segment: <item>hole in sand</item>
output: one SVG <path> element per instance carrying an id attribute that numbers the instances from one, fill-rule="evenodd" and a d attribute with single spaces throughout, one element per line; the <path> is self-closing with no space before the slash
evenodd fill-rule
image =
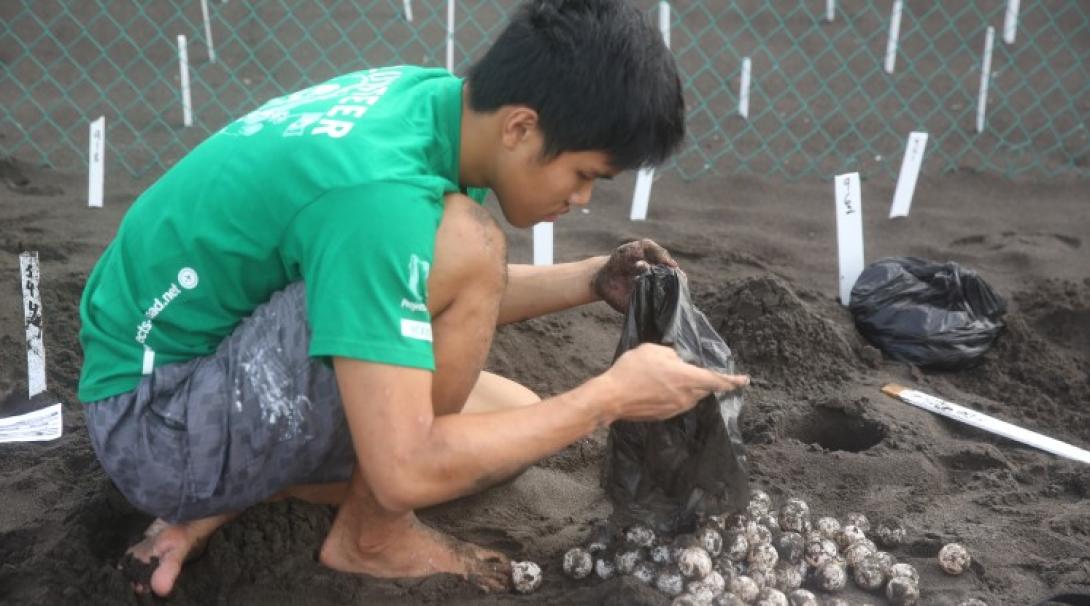
<path id="1" fill-rule="evenodd" d="M 856 416 L 851 416 L 839 410 L 819 408 L 800 418 L 795 422 L 791 436 L 805 443 L 816 444 L 827 450 L 854 452 L 866 451 L 880 443 L 886 436 L 886 429 L 882 424 Z"/>

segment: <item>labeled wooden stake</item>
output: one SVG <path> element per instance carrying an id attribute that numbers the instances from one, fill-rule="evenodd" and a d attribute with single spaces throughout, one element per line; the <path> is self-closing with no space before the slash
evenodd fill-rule
<path id="1" fill-rule="evenodd" d="M 638 221 L 646 220 L 654 174 L 654 168 L 644 168 L 638 171 L 629 220 Z M 662 0 L 659 4 L 659 27 L 665 46 L 669 49 L 671 42 L 670 24 L 671 16 L 671 10 L 668 2 Z"/>
<path id="2" fill-rule="evenodd" d="M 20 277 L 23 299 L 25 338 L 27 357 L 28 395 L 32 398 L 46 389 L 45 357 L 43 334 L 43 322 L 41 296 L 39 285 L 40 278 L 38 253 L 34 251 L 20 253 Z"/>
<path id="3" fill-rule="evenodd" d="M 994 27 L 988 26 L 986 30 L 984 54 L 983 54 L 976 120 L 976 130 L 978 133 L 983 132 L 985 121 L 986 106 L 991 70 L 991 66 L 994 43 Z"/>
<path id="4" fill-rule="evenodd" d="M 908 216 L 912 199 L 921 167 L 924 151 L 928 137 L 928 133 L 920 132 L 912 132 L 908 138 L 890 211 L 889 218 L 902 217 Z"/>
<path id="5" fill-rule="evenodd" d="M 104 187 L 104 155 L 105 121 L 104 115 L 91 122 L 89 130 L 89 160 L 88 183 L 88 206 L 99 208 L 103 207 Z"/>
<path id="6" fill-rule="evenodd" d="M 836 2 L 835 0 L 826 0 L 826 22 L 833 22 L 835 18 Z"/>
<path id="7" fill-rule="evenodd" d="M 850 303 L 851 290 L 863 269 L 864 263 L 863 228 L 862 221 L 859 173 L 847 173 L 835 177 L 835 192 L 840 302 L 846 306 Z"/>
<path id="8" fill-rule="evenodd" d="M 411 0 L 403 0 L 403 9 L 406 20 L 411 23 L 413 20 L 413 13 L 412 4 Z"/>
<path id="9" fill-rule="evenodd" d="M 201 7 L 204 31 L 208 56 L 210 63 L 215 63 L 216 61 L 210 21 L 207 0 L 201 0 L 200 3 Z"/>
<path id="10" fill-rule="evenodd" d="M 1005 43 L 1009 45 L 1015 43 L 1017 29 L 1018 17 L 1020 5 L 1020 0 L 1008 0 L 1007 7 L 1005 13 L 1003 36 Z"/>
<path id="11" fill-rule="evenodd" d="M 895 0 L 892 8 L 890 28 L 885 57 L 884 68 L 888 74 L 893 74 L 895 66 L 901 20 L 903 9 L 903 4 L 902 0 Z"/>
<path id="12" fill-rule="evenodd" d="M 748 119 L 749 114 L 750 96 L 751 66 L 751 59 L 748 57 L 743 58 L 739 92 L 739 114 L 744 118 Z"/>
<path id="13" fill-rule="evenodd" d="M 180 75 L 180 81 L 183 110 L 183 123 L 186 128 L 192 125 L 192 108 L 190 86 L 188 63 L 187 41 L 185 35 L 178 35 L 177 39 L 179 63 Z"/>
<path id="14" fill-rule="evenodd" d="M 533 226 L 533 265 L 553 265 L 553 222 L 541 222 Z"/>
<path id="15" fill-rule="evenodd" d="M 446 61 L 448 71 L 453 73 L 454 69 L 454 39 L 455 5 L 455 0 L 448 0 L 447 5 L 447 16 Z"/>

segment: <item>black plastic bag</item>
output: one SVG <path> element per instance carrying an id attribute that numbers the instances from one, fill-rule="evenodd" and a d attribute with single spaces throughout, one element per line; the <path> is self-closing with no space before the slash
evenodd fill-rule
<path id="1" fill-rule="evenodd" d="M 661 422 L 615 422 L 610 429 L 603 476 L 603 485 L 614 506 L 613 523 L 624 526 L 638 521 L 652 526 L 657 532 L 669 534 L 691 530 L 697 517 L 741 510 L 748 501 L 749 492 L 743 445 L 737 419 L 743 402 L 738 390 L 722 394 L 711 394 L 686 413 Z M 615 358 L 646 341 L 672 346 L 683 360 L 692 364 L 726 373 L 735 373 L 733 357 L 729 348 L 704 315 L 692 305 L 686 281 L 677 271 L 663 266 L 657 266 L 638 277 Z"/>
<path id="2" fill-rule="evenodd" d="M 971 366 L 989 349 L 1005 325 L 999 320 L 1006 310 L 1006 302 L 973 271 L 952 262 L 940 264 L 914 257 L 893 257 L 880 260 L 864 269 L 851 291 L 850 308 L 858 330 L 871 342 L 891 358 L 922 367 L 957 369 Z"/>

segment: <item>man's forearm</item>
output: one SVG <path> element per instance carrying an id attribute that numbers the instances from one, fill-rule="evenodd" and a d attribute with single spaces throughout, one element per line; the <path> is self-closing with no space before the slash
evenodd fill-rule
<path id="1" fill-rule="evenodd" d="M 508 285 L 501 303 L 498 324 L 502 325 L 544 315 L 599 300 L 591 285 L 593 278 L 609 257 L 593 257 L 582 261 L 548 266 L 508 265 Z"/>
<path id="2" fill-rule="evenodd" d="M 446 415 L 435 419 L 428 435 L 400 465 L 398 471 L 397 494 L 388 496 L 384 505 L 390 508 L 407 510 L 425 507 L 477 492 L 513 475 L 539 460 L 559 450 L 612 421 L 613 392 L 606 379 L 599 377 L 563 394 L 530 406 L 488 413 Z"/>

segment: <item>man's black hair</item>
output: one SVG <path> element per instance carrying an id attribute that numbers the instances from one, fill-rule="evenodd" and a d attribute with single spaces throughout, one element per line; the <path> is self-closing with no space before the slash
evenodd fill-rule
<path id="1" fill-rule="evenodd" d="M 491 112 L 505 105 L 524 105 L 536 110 L 544 137 L 545 157 L 554 157 L 564 151 L 604 151 L 615 168 L 621 170 L 660 164 L 674 152 L 684 137 L 684 101 L 675 63 L 658 32 L 639 11 L 624 0 L 530 0 L 522 5 L 494 44 L 471 69 L 468 76 L 469 104 L 476 111 Z"/>

